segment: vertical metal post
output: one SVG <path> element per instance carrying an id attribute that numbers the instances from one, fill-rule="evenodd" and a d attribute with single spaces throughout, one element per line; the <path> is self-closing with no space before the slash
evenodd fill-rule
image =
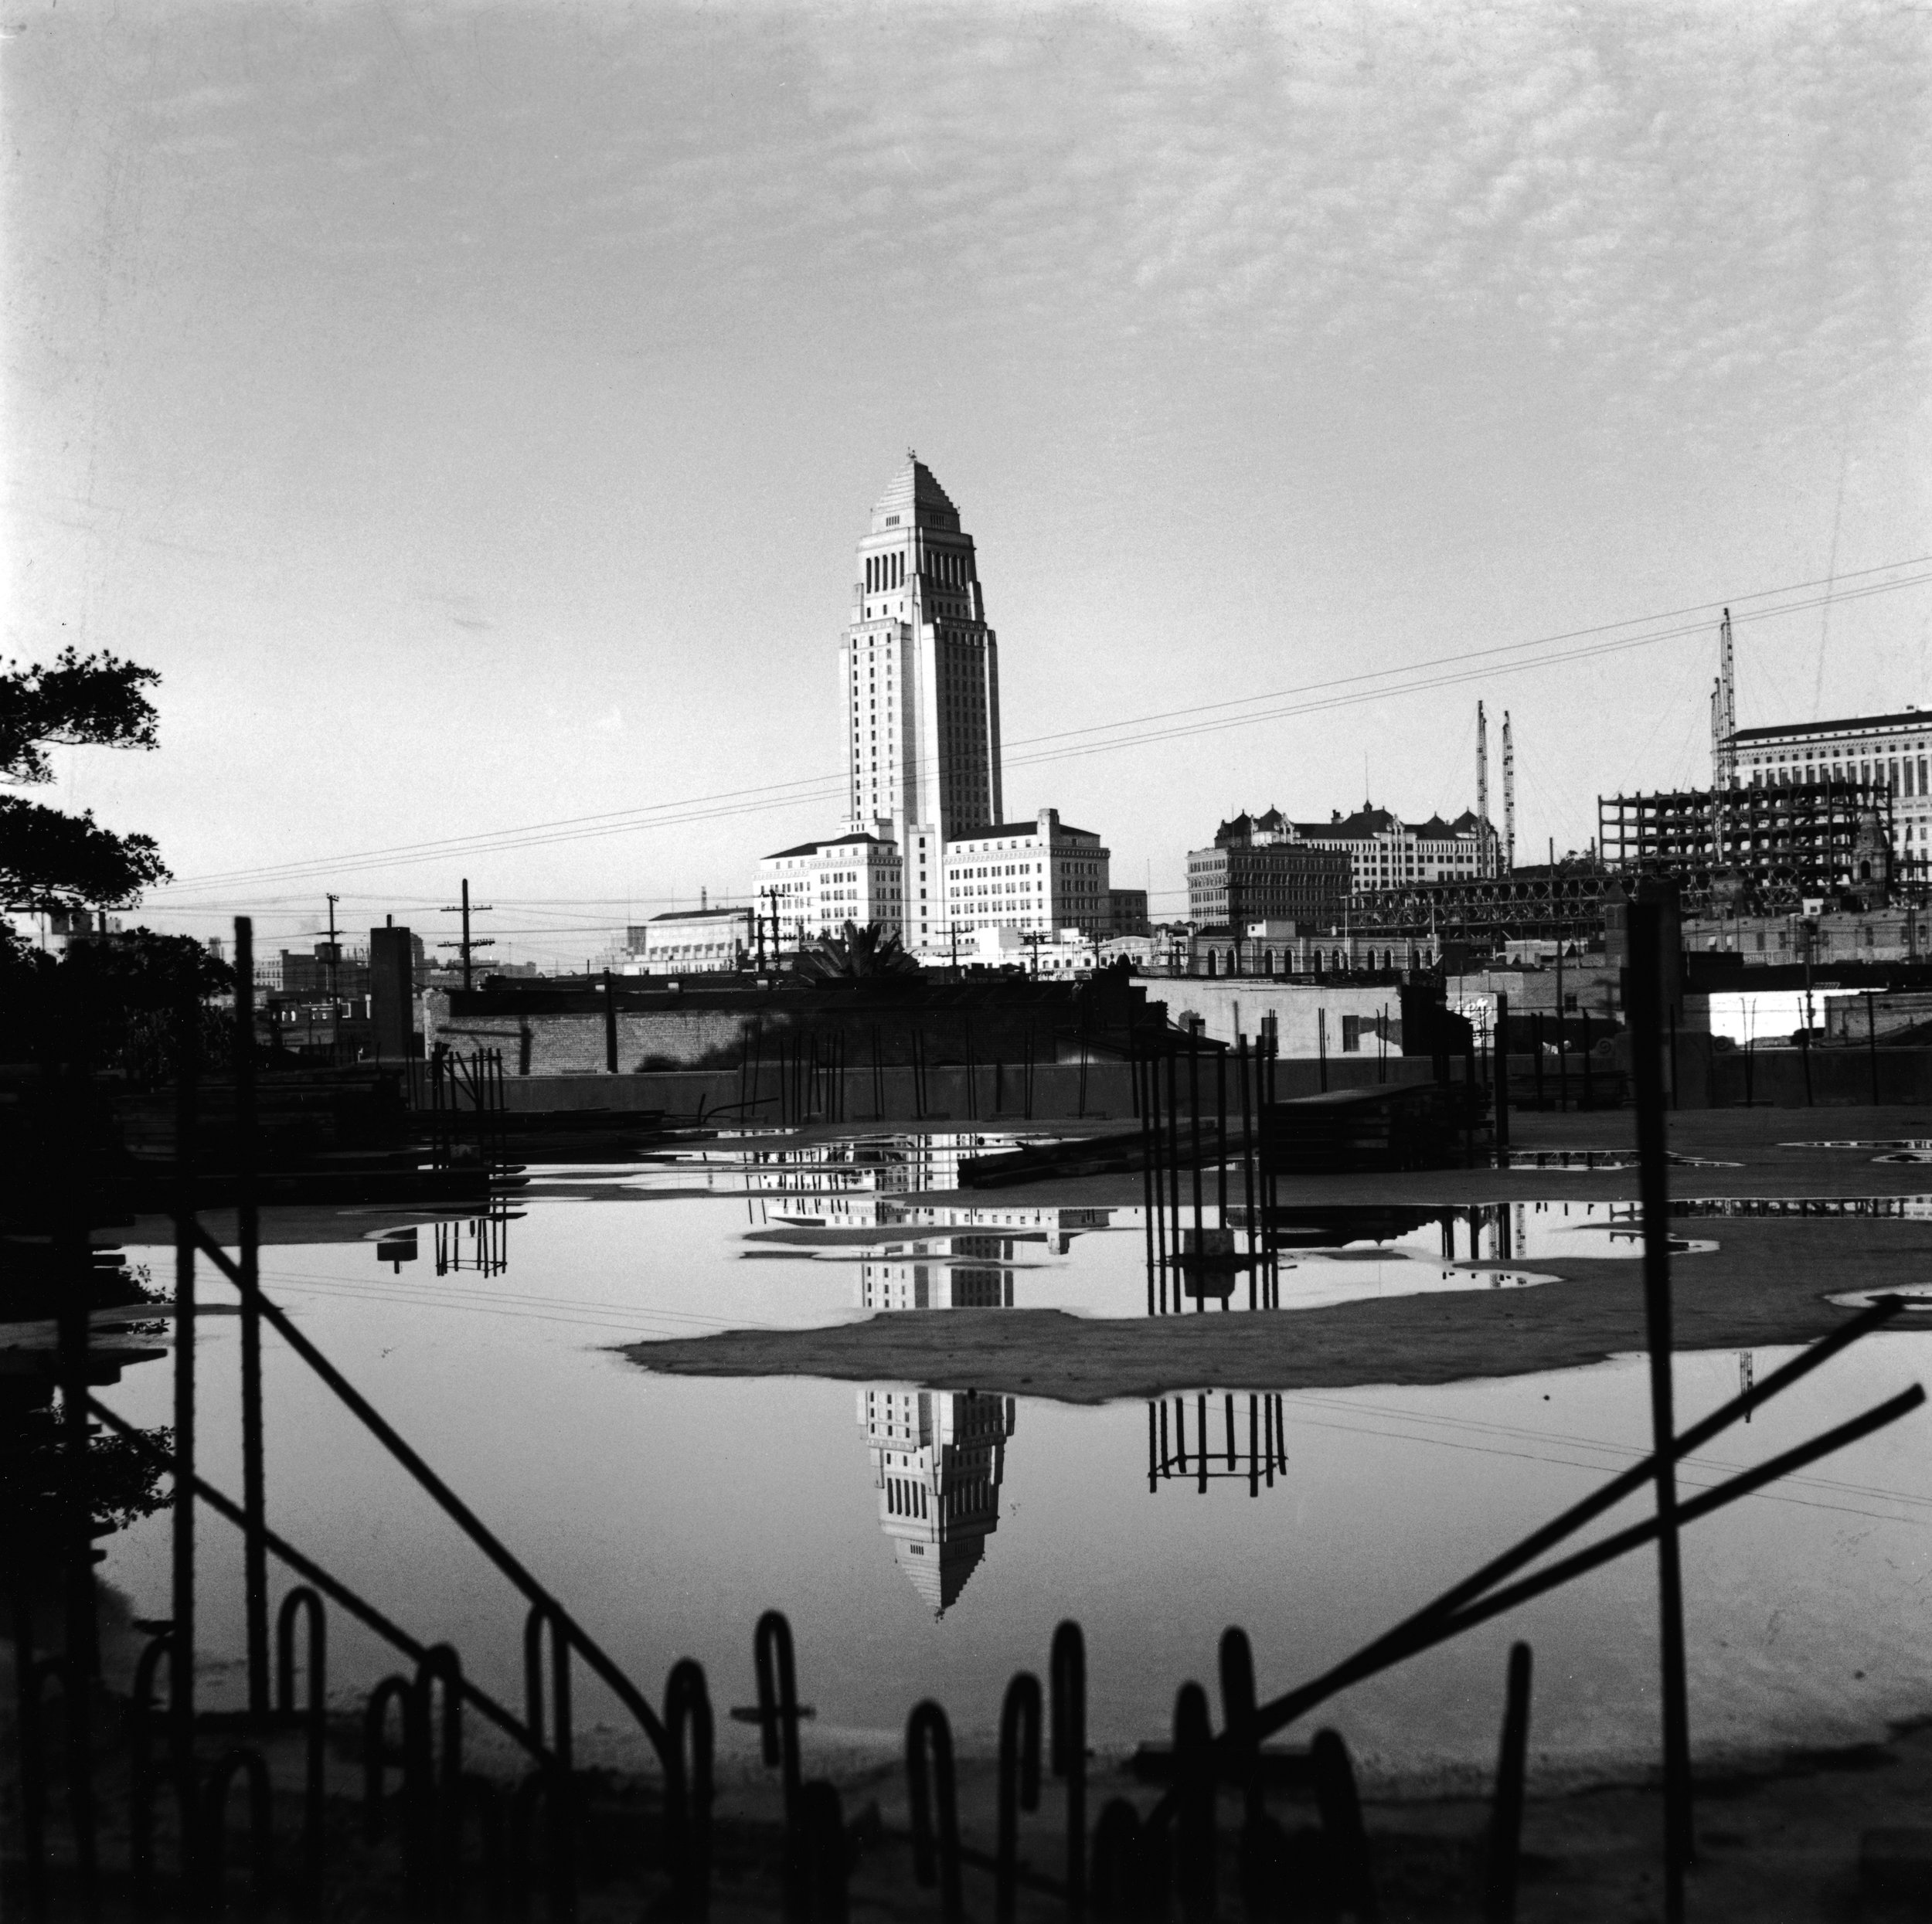
<path id="1" fill-rule="evenodd" d="M 1226 1169 L 1229 1146 L 1227 1138 L 1228 1108 L 1226 1079 L 1226 1052 L 1223 1049 L 1216 1052 L 1215 1063 L 1217 1109 L 1216 1147 L 1217 1154 L 1216 1204 L 1219 1227 L 1226 1229 L 1227 1196 Z"/>
<path id="2" fill-rule="evenodd" d="M 1328 1093 L 1328 1078 L 1326 1015 L 1325 1008 L 1317 1009 L 1318 1038 L 1318 1086 L 1321 1093 Z"/>
<path id="3" fill-rule="evenodd" d="M 1256 1309 L 1257 1281 L 1256 1253 L 1259 1247 L 1257 1233 L 1252 1113 L 1249 1082 L 1250 1057 L 1245 1036 L 1236 1034 L 1236 1066 L 1242 1120 L 1242 1170 L 1244 1222 L 1247 1234 L 1247 1253 L 1249 1258 L 1248 1276 L 1249 1309 Z"/>
<path id="4" fill-rule="evenodd" d="M 1496 1000 L 1495 1034 L 1492 1042 L 1495 1117 L 1494 1130 L 1498 1168 L 1507 1168 L 1509 1158 L 1509 1096 L 1507 1027 L 1509 1006 L 1507 994 L 1498 991 Z"/>
<path id="5" fill-rule="evenodd" d="M 1582 1089 L 1580 1106 L 1586 1111 L 1594 1108 L 1589 1018 L 1587 1008 L 1580 1009 Z"/>
<path id="6" fill-rule="evenodd" d="M 1872 1106 L 1876 1109 L 1879 1105 L 1879 1076 L 1876 1039 L 1876 1018 L 1875 998 L 1872 992 L 1868 989 L 1864 994 L 1867 1006 L 1868 1029 L 1868 1052 L 1870 1076 L 1870 1093 Z"/>
<path id="7" fill-rule="evenodd" d="M 1155 1259 L 1154 1188 L 1155 1133 L 1151 1119 L 1151 1106 L 1145 1093 L 1148 1062 L 1136 1038 L 1132 1038 L 1131 1072 L 1141 1126 L 1143 1185 L 1144 1236 L 1147 1271 L 1147 1314 L 1155 1314 Z"/>
<path id="8" fill-rule="evenodd" d="M 93 1790 L 93 1716 L 99 1668 L 93 1541 L 88 1386 L 91 1288 L 91 1042 L 84 974 L 75 988 L 51 1091 L 59 1161 L 53 1252 L 59 1293 L 56 1327 L 57 1362 L 61 1398 L 61 1450 L 66 1487 L 63 1518 L 66 1598 L 63 1710 L 77 1868 L 84 1909 L 91 1915 L 96 1902 L 96 1849 Z M 24 1674 L 15 1680 L 22 1701 L 40 1688 L 37 1678 Z M 15 1645 L 16 1664 L 30 1655 L 30 1637 L 23 1633 Z M 23 1624 L 28 1608 L 24 1588 L 15 1600 Z"/>
<path id="9" fill-rule="evenodd" d="M 259 1272 L 258 1157 L 252 1000 L 252 919 L 238 916 L 234 923 L 236 981 L 232 1056 L 235 1089 L 238 1261 L 240 1276 L 241 1418 L 243 1460 L 244 1582 L 249 1705 L 251 1722 L 264 1726 L 270 1712 L 270 1695 Z"/>
<path id="10" fill-rule="evenodd" d="M 615 1074 L 618 1069 L 618 1042 L 616 999 L 614 975 L 607 970 L 604 972 L 605 1045 L 607 1072 Z"/>
<path id="11" fill-rule="evenodd" d="M 1170 1045 L 1165 1051 L 1168 1069 L 1167 1102 L 1168 1119 L 1168 1182 L 1169 1209 L 1168 1222 L 1170 1257 L 1178 1256 L 1180 1237 L 1180 1219 L 1179 1116 L 1176 1052 Z M 1175 1276 L 1175 1310 L 1180 1308 L 1180 1286 L 1178 1269 Z"/>
<path id="12" fill-rule="evenodd" d="M 1568 1110 L 1566 1045 L 1563 1011 L 1560 1002 L 1555 1014 L 1555 1021 L 1557 1052 L 1558 1107 L 1560 1113 Z"/>
<path id="13" fill-rule="evenodd" d="M 1189 1033 L 1189 1076 L 1190 1110 L 1193 1250 L 1197 1262 L 1202 1252 L 1204 1215 L 1198 1029 L 1191 1025 Z M 1196 1295 L 1197 1309 L 1205 1309 L 1205 1295 Z"/>
<path id="14" fill-rule="evenodd" d="M 1656 1477 L 1665 1804 L 1665 1915 L 1668 1924 L 1679 1924 L 1684 1914 L 1684 1878 L 1692 1854 L 1691 1785 L 1675 1465 L 1671 1453 L 1674 1431 L 1667 1179 L 1662 1064 L 1660 918 L 1655 905 L 1633 903 L 1629 909 L 1631 1008 L 1640 1183 L 1644 1223 L 1644 1283 Z"/>
<path id="15" fill-rule="evenodd" d="M 196 1355 L 197 1330 L 195 1168 L 197 1053 L 188 1041 L 199 1018 L 199 999 L 192 961 L 185 968 L 176 1015 L 181 1036 L 177 1051 L 175 1181 L 174 1471 L 171 1518 L 172 1559 L 168 1705 L 171 1753 L 184 1774 L 179 1803 L 185 1822 L 198 1805 L 192 1780 L 196 1632 L 194 1477 L 196 1467 Z"/>

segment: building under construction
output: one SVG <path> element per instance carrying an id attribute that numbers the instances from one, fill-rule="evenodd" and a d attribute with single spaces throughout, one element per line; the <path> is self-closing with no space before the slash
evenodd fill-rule
<path id="1" fill-rule="evenodd" d="M 1434 936 L 1440 940 L 1476 944 L 1534 939 L 1592 945 L 1600 940 L 1604 924 L 1601 899 L 1607 877 L 1600 863 L 1579 858 L 1482 879 L 1442 882 L 1359 892 L 1350 899 L 1349 920 L 1353 930 Z"/>
<path id="2" fill-rule="evenodd" d="M 1679 882 L 1686 916 L 1717 910 L 1774 915 L 1799 913 L 1806 900 L 1852 897 L 1862 906 L 1880 906 L 1888 899 L 1892 879 L 1892 797 L 1884 784 L 1828 780 L 1780 786 L 1751 786 L 1599 798 L 1599 848 L 1605 866 L 1625 875 L 1667 875 Z"/>

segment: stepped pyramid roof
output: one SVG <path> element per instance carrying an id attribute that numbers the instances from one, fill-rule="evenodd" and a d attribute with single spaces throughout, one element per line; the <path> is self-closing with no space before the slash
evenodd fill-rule
<path id="1" fill-rule="evenodd" d="M 939 1542 L 924 1544 L 922 1555 L 914 1554 L 912 1545 L 902 1538 L 895 1543 L 895 1560 L 911 1582 L 913 1586 L 937 1620 L 955 1603 L 985 1554 L 983 1536 L 974 1535 L 963 1538 L 942 1537 Z"/>
<path id="2" fill-rule="evenodd" d="M 906 462 L 889 481 L 872 509 L 872 530 L 876 534 L 890 526 L 921 525 L 957 532 L 960 525 L 958 512 L 930 471 L 910 449 Z"/>

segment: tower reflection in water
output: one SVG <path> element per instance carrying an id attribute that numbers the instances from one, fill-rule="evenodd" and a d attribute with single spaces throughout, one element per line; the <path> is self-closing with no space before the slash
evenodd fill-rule
<path id="1" fill-rule="evenodd" d="M 882 1528 L 893 1547 L 894 1560 L 937 1620 L 956 1601 L 985 1554 L 986 1541 L 997 1527 L 1006 1443 L 1015 1428 L 1015 1403 L 1012 1398 L 978 1394 L 872 1387 L 858 1392 L 858 1419 L 866 1436 Z"/>
<path id="2" fill-rule="evenodd" d="M 1230 1393 L 1216 1397 L 1206 1393 L 1151 1400 L 1148 1404 L 1148 1475 L 1149 1494 L 1156 1494 L 1162 1481 L 1192 1482 L 1197 1494 L 1206 1494 L 1212 1480 L 1246 1480 L 1250 1498 L 1274 1486 L 1276 1473 L 1287 1470 L 1281 1396 L 1279 1393 Z"/>

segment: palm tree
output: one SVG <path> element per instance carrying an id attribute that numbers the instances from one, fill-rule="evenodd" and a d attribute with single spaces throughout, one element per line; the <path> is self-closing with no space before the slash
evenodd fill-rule
<path id="1" fill-rule="evenodd" d="M 867 980 L 917 974 L 920 965 L 903 950 L 899 937 L 872 922 L 862 926 L 848 920 L 840 937 L 823 937 L 800 953 L 795 972 L 813 980 L 830 981 Z"/>

